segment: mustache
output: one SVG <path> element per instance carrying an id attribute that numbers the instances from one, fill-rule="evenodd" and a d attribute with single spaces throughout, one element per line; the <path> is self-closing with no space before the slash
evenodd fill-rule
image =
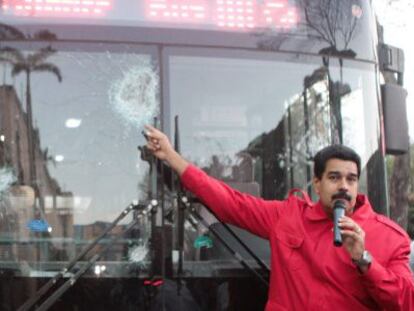
<path id="1" fill-rule="evenodd" d="M 352 200 L 352 196 L 350 195 L 346 192 L 341 191 L 339 192 L 338 192 L 332 195 L 332 201 L 341 199 L 346 200 L 349 202 Z"/>

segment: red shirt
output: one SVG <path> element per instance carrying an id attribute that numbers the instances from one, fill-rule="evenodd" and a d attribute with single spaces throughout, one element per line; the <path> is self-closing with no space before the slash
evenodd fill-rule
<path id="1" fill-rule="evenodd" d="M 240 227 L 268 240 L 271 248 L 271 267 L 270 284 L 266 311 L 287 310 L 332 310 L 336 311 L 395 310 L 414 311 L 414 286 L 413 277 L 409 266 L 410 240 L 404 230 L 387 218 L 374 212 L 365 195 L 358 195 L 356 208 L 351 218 L 365 231 L 365 246 L 374 259 L 367 273 L 361 274 L 352 262 L 350 256 L 344 248 L 333 246 L 333 222 L 325 213 L 319 203 L 308 202 L 293 195 L 282 201 L 273 200 L 269 201 L 236 191 L 225 184 L 209 176 L 191 164 L 183 174 L 181 178 L 184 186 L 193 193 L 207 206 L 212 209 L 220 220 Z"/>

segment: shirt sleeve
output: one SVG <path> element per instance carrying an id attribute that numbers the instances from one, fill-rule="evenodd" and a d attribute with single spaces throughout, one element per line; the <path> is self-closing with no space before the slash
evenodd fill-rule
<path id="1" fill-rule="evenodd" d="M 399 245 L 386 267 L 381 264 L 373 258 L 371 265 L 367 272 L 361 275 L 362 281 L 370 293 L 372 298 L 382 307 L 382 310 L 414 310 L 414 289 L 413 276 L 409 266 L 409 259 L 410 249 L 409 242 L 404 238 L 404 242 Z"/>
<path id="2" fill-rule="evenodd" d="M 191 192 L 214 213 L 217 218 L 224 222 L 232 224 L 249 231 L 268 240 L 270 229 L 278 216 L 278 207 L 283 206 L 283 201 L 267 201 L 257 197 L 240 192 L 230 187 L 224 183 L 208 175 L 200 169 L 190 164 L 182 175 L 181 179 L 183 186 Z"/>

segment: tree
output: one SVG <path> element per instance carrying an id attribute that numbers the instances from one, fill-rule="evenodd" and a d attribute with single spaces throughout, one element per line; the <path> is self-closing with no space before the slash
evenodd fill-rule
<path id="1" fill-rule="evenodd" d="M 327 43 L 328 47 L 322 50 L 320 54 L 336 55 L 341 54 L 345 54 L 341 56 L 355 57 L 355 52 L 348 50 L 349 43 L 351 42 L 355 34 L 362 11 L 359 0 L 302 0 L 298 3 L 303 7 L 303 11 L 305 16 L 305 26 L 311 30 L 313 36 L 317 39 Z"/>
<path id="2" fill-rule="evenodd" d="M 25 35 L 20 30 L 15 27 L 2 23 L 0 23 L 0 39 L 13 39 L 18 40 L 25 39 Z M 0 3 L 1 5 L 1 1 Z"/>
<path id="3" fill-rule="evenodd" d="M 375 8 L 381 23 L 384 25 L 387 40 L 394 45 L 400 47 L 404 50 L 406 58 L 406 63 L 408 63 L 413 50 L 409 40 L 406 40 L 406 36 L 398 36 L 399 33 L 410 33 L 412 30 L 414 25 L 412 17 L 414 10 L 414 1 L 396 0 L 378 0 L 371 2 Z M 414 144 L 411 144 L 410 153 L 411 157 L 409 175 L 411 179 L 411 189 L 408 193 L 408 204 L 409 208 L 408 213 L 408 226 L 407 230 L 411 237 L 414 238 Z M 405 74 L 406 81 L 410 80 L 411 71 L 406 71 Z M 407 116 L 412 123 L 412 114 Z M 408 83 L 406 88 L 411 92 L 409 85 Z"/>
<path id="4" fill-rule="evenodd" d="M 402 228 L 407 229 L 409 202 L 408 204 L 409 190 L 409 167 L 410 155 L 408 154 L 401 155 L 395 156 L 394 155 L 392 173 L 390 179 L 390 218 L 397 222 Z"/>
<path id="5" fill-rule="evenodd" d="M 410 190 L 408 196 L 408 203 L 409 207 L 408 212 L 408 220 L 407 231 L 411 238 L 412 239 L 414 239 L 414 143 L 412 143 L 410 149 L 410 171 L 409 175 L 411 176 L 410 185 Z"/>
<path id="6" fill-rule="evenodd" d="M 59 68 L 55 65 L 49 62 L 46 62 L 47 58 L 57 52 L 49 46 L 48 47 L 39 49 L 37 52 L 25 54 L 19 50 L 11 47 L 4 47 L 0 48 L 0 62 L 8 63 L 12 68 L 11 75 L 15 76 L 25 72 L 26 78 L 26 110 L 28 131 L 29 162 L 30 160 L 30 181 L 35 190 L 37 195 L 39 195 L 39 190 L 37 186 L 36 167 L 35 163 L 34 134 L 33 118 L 31 94 L 31 83 L 30 85 L 31 74 L 37 72 L 46 72 L 54 74 L 60 83 L 62 80 L 62 76 Z"/>

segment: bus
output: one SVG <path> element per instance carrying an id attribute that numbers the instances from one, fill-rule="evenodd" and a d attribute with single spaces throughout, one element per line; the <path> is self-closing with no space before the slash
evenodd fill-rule
<path id="1" fill-rule="evenodd" d="M 402 76 L 402 52 L 382 44 L 371 1 L 362 0 L 0 0 L 0 310 L 261 310 L 266 303 L 269 251 L 267 242 L 244 231 L 221 223 L 197 200 L 188 196 L 168 169 L 145 153 L 144 124 L 152 124 L 166 132 L 182 155 L 213 176 L 244 192 L 267 199 L 284 199 L 291 188 L 302 188 L 316 199 L 312 189 L 312 158 L 319 149 L 330 144 L 343 144 L 356 149 L 362 158 L 361 191 L 367 194 L 377 212 L 389 215 L 385 163 L 385 154 L 404 152 L 409 130 L 403 118 L 394 116 L 404 110 L 405 90 L 398 84 L 384 84 L 383 71 Z"/>

